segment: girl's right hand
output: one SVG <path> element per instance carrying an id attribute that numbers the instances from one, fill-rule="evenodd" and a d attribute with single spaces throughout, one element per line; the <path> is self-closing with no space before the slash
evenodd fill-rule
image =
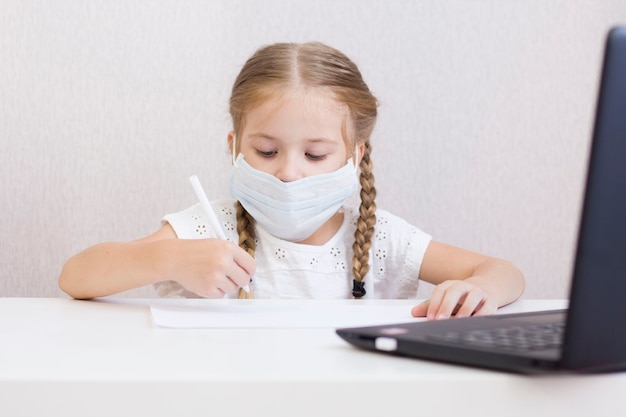
<path id="1" fill-rule="evenodd" d="M 178 239 L 167 239 L 164 251 L 168 263 L 166 269 L 171 280 L 176 281 L 186 289 L 206 298 L 219 298 L 236 292 L 242 287 L 249 284 L 256 269 L 256 260 L 243 249 L 229 241 L 218 239 L 186 240 Z"/>

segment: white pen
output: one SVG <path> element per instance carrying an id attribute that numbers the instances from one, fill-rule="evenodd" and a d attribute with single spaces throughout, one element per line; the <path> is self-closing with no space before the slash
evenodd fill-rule
<path id="1" fill-rule="evenodd" d="M 227 240 L 225 233 L 220 225 L 216 215 L 198 178 L 197 175 L 192 175 L 189 179 L 203 209 L 207 217 L 209 223 L 214 230 L 218 238 L 223 240 Z M 249 286 L 247 285 L 243 286 L 245 292 L 250 292 Z"/>

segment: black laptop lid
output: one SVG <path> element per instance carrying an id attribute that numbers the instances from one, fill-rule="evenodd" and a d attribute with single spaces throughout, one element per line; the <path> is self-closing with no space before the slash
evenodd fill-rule
<path id="1" fill-rule="evenodd" d="M 626 361 L 626 268 L 626 27 L 611 29 L 607 38 L 592 144 L 584 203 L 580 226 L 578 244 L 570 297 L 570 305 L 565 337 L 563 356 L 563 367 L 573 369 L 600 367 Z"/>

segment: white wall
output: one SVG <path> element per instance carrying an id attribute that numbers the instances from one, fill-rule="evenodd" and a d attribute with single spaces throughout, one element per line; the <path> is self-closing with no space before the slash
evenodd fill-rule
<path id="1" fill-rule="evenodd" d="M 378 205 L 408 219 L 440 240 L 515 261 L 527 276 L 526 298 L 566 297 L 573 253 L 604 38 L 609 26 L 626 20 L 626 0 L 480 0 L 378 1 L 374 0 L 218 1 L 6 1 L 0 6 L 0 296 L 60 296 L 56 280 L 65 258 L 90 245 L 105 240 L 130 240 L 155 231 L 163 214 L 184 208 L 196 201 L 186 178 L 197 172 L 212 197 L 227 196 L 228 160 L 225 139 L 230 124 L 226 108 L 230 87 L 241 65 L 258 46 L 277 41 L 322 40 L 342 50 L 355 60 L 381 103 L 380 120 L 373 138 L 375 170 L 379 192 Z M 151 288 L 127 293 L 126 296 L 152 296 Z"/>

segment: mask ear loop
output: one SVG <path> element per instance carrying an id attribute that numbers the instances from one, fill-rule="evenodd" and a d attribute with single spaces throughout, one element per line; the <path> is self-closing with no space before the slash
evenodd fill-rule
<path id="1" fill-rule="evenodd" d="M 359 145 L 357 141 L 355 145 L 354 159 L 354 163 L 355 171 L 358 171 L 359 167 Z"/>
<path id="2" fill-rule="evenodd" d="M 232 149 L 231 153 L 232 161 L 233 165 L 235 165 L 236 159 L 236 138 L 237 138 L 236 134 L 233 134 L 232 145 Z"/>

